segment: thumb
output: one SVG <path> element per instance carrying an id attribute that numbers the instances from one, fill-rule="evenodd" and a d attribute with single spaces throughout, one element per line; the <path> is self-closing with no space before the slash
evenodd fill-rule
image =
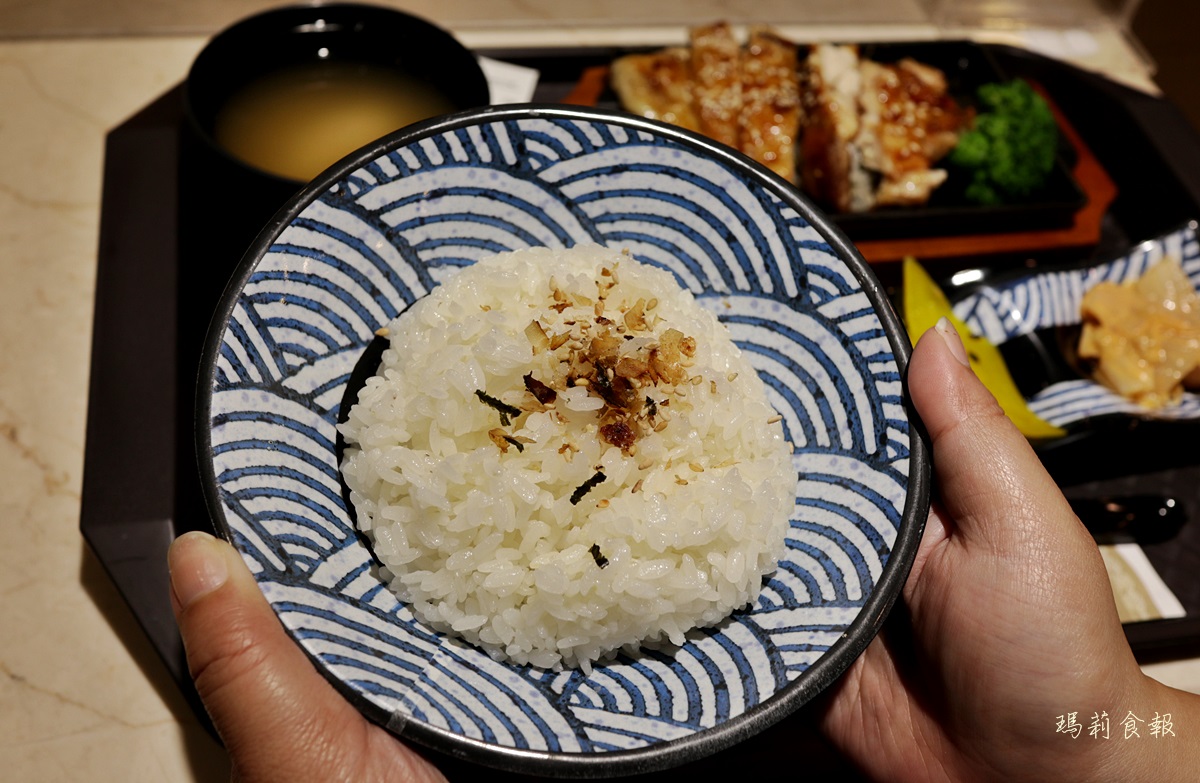
<path id="1" fill-rule="evenodd" d="M 911 399 L 930 437 L 941 502 L 947 514 L 935 522 L 952 525 L 966 546 L 979 546 L 998 555 L 1027 553 L 1031 540 L 1057 539 L 1059 544 L 1068 541 L 1094 549 L 1091 540 L 1025 437 L 1012 424 L 992 395 L 971 370 L 965 349 L 953 326 L 944 319 L 922 336 L 913 352 L 907 375 Z"/>
<path id="2" fill-rule="evenodd" d="M 347 779 L 382 759 L 416 779 L 437 779 L 431 767 L 366 719 L 336 692 L 284 630 L 239 554 L 226 542 L 195 531 L 176 538 L 168 553 L 172 602 L 196 688 L 230 754 L 238 780 L 320 780 Z"/>
<path id="3" fill-rule="evenodd" d="M 245 564 L 229 544 L 203 533 L 186 533 L 173 543 L 168 553 L 172 603 L 183 638 L 189 666 L 198 691 L 231 754 L 236 760 L 240 746 L 258 746 L 256 753 L 263 752 L 262 742 L 280 745 L 283 750 L 290 742 L 320 740 L 311 735 L 320 723 L 348 719 L 341 711 L 351 709 L 313 667 L 299 647 L 287 636 Z"/>

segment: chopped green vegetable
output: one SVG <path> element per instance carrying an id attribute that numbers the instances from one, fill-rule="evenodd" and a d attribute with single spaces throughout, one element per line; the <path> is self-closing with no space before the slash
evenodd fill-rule
<path id="1" fill-rule="evenodd" d="M 973 202 L 988 205 L 1017 201 L 1032 195 L 1043 186 L 1054 165 L 1058 144 L 1057 125 L 1047 102 L 1022 78 L 1006 82 L 985 84 L 978 89 L 977 96 L 980 109 L 972 129 L 963 133 L 950 157 L 951 162 L 971 172 L 972 180 L 966 189 L 966 197 Z"/>

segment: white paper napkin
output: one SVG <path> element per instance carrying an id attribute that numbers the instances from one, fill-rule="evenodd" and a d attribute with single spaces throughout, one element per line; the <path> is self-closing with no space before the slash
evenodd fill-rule
<path id="1" fill-rule="evenodd" d="M 478 59 L 489 85 L 492 105 L 530 102 L 541 74 L 535 69 L 495 60 L 489 58 L 481 57 Z"/>
<path id="2" fill-rule="evenodd" d="M 1121 622 L 1176 618 L 1186 616 L 1185 609 L 1154 568 L 1141 548 L 1135 543 L 1100 546 L 1100 551 L 1109 574 Z"/>

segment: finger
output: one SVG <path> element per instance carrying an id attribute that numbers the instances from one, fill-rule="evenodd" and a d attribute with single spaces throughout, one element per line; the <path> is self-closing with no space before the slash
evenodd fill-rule
<path id="1" fill-rule="evenodd" d="M 239 555 L 225 542 L 201 533 L 187 533 L 175 541 L 168 552 L 172 597 L 189 664 L 198 691 L 226 745 L 236 760 L 242 748 L 252 748 L 251 754 L 268 758 L 278 755 L 295 759 L 295 747 L 320 747 L 327 728 L 344 723 L 352 726 L 360 720 L 353 708 L 334 691 L 285 632 Z"/>
<path id="2" fill-rule="evenodd" d="M 201 533 L 187 533 L 173 543 L 168 554 L 172 601 L 196 687 L 229 751 L 239 780 L 363 780 L 380 776 L 396 780 L 427 781 L 444 780 L 429 763 L 369 723 L 317 672 L 300 648 L 287 635 L 240 556 L 227 543 Z"/>
<path id="3" fill-rule="evenodd" d="M 944 319 L 922 336 L 913 352 L 908 372 L 909 393 L 932 443 L 934 467 L 943 506 L 955 523 L 955 532 L 971 543 L 984 544 L 998 554 L 1016 554 L 1029 546 L 1029 536 L 1074 535 L 1082 529 L 1064 498 L 1023 435 L 1012 425 L 992 395 L 971 371 L 962 343 L 952 325 Z"/>
<path id="4" fill-rule="evenodd" d="M 929 434 L 941 505 L 930 516 L 949 530 L 946 539 L 929 547 L 922 541 L 926 561 L 905 587 L 910 606 L 923 619 L 949 617 L 960 625 L 932 624 L 926 630 L 937 629 L 961 638 L 970 622 L 986 623 L 994 661 L 1003 647 L 1010 667 L 1039 644 L 1046 651 L 1030 660 L 1054 660 L 1049 669 L 1035 662 L 1029 668 L 1040 675 L 1068 672 L 1071 677 L 1089 670 L 1136 668 L 1118 617 L 1107 574 L 1096 544 L 1030 446 L 970 368 L 958 334 L 950 323 L 943 321 L 921 337 L 911 356 L 908 379 L 910 396 Z M 931 650 L 949 649 L 947 637 L 934 635 L 925 639 Z M 977 613 L 964 625 L 963 605 Z M 957 619 L 948 607 L 960 600 Z M 1029 642 L 1028 628 L 1035 628 L 1037 639 Z"/>

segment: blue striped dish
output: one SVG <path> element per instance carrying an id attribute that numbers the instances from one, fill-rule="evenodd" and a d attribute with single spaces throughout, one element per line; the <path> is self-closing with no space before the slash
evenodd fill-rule
<path id="1" fill-rule="evenodd" d="M 1141 243 L 1122 257 L 1092 266 L 1048 271 L 1015 277 L 1000 283 L 982 287 L 955 302 L 953 309 L 972 331 L 998 345 L 1042 329 L 1079 324 L 1082 298 L 1091 287 L 1105 280 L 1118 283 L 1135 280 L 1153 264 L 1165 257 L 1179 258 L 1191 282 L 1200 289 L 1200 243 L 1195 222 L 1181 229 Z M 1044 420 L 1059 427 L 1066 427 L 1109 416 L 1128 416 L 1178 421 L 1200 419 L 1200 395 L 1186 392 L 1178 405 L 1152 411 L 1141 407 L 1091 380 L 1082 378 L 1053 383 L 1029 399 L 1029 407 Z"/>
<path id="2" fill-rule="evenodd" d="M 902 381 L 909 343 L 875 279 L 857 253 L 793 188 L 740 156 L 690 133 L 614 112 L 529 106 L 492 108 L 437 119 L 389 136 L 335 165 L 285 207 L 249 250 L 215 317 L 202 368 L 198 438 L 207 496 L 217 528 L 238 547 L 286 628 L 328 678 L 368 716 L 403 737 L 492 766 L 552 774 L 614 774 L 660 768 L 719 750 L 791 713 L 835 679 L 873 638 L 907 575 L 928 507 L 928 459 L 903 400 Z M 683 648 L 619 658 L 587 675 L 496 663 L 477 649 L 424 627 L 384 586 L 346 511 L 335 453 L 335 425 L 351 375 L 377 329 L 460 268 L 490 254 L 530 246 L 569 246 L 583 241 L 627 249 L 640 260 L 668 270 L 727 325 L 764 380 L 793 445 L 798 482 L 786 557 L 754 603 L 714 628 L 692 632 Z"/>

